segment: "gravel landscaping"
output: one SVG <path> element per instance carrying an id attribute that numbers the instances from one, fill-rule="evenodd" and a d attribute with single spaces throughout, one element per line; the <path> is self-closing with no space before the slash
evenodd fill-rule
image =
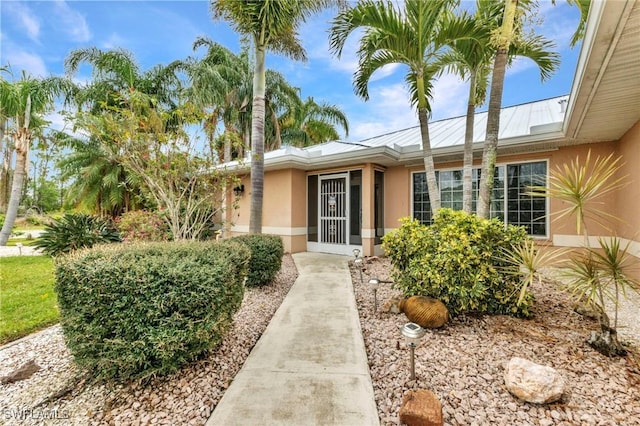
<path id="1" fill-rule="evenodd" d="M 184 425 L 203 425 L 208 418 L 261 335 L 297 277 L 297 270 L 290 255 L 284 255 L 282 268 L 273 283 L 266 287 L 247 289 L 241 307 L 235 316 L 234 326 L 220 345 L 204 358 L 187 366 L 169 377 L 155 379 L 145 384 L 137 383 L 122 385 L 86 383 L 72 362 L 72 358 L 65 345 L 60 326 L 51 327 L 0 349 L 0 376 L 5 376 L 33 358 L 42 369 L 26 380 L 0 386 L 0 424 L 50 424 L 52 417 L 67 425 L 112 424 L 140 425 L 149 424 Z"/>
<path id="2" fill-rule="evenodd" d="M 625 358 L 610 359 L 595 351 L 585 343 L 590 330 L 597 330 L 597 322 L 574 313 L 567 295 L 559 291 L 553 280 L 533 287 L 536 300 L 532 319 L 526 320 L 503 316 L 464 316 L 456 318 L 442 329 L 429 331 L 416 349 L 416 381 L 410 381 L 409 351 L 398 329 L 408 321 L 403 314 L 380 313 L 383 303 L 398 293 L 387 284 L 378 289 L 379 310 L 375 314 L 373 293 L 368 284 L 369 276 L 389 280 L 390 266 L 388 259 L 374 257 L 365 260 L 364 284 L 360 283 L 359 274 L 351 261 L 351 271 L 381 424 L 396 425 L 403 394 L 410 389 L 428 389 L 435 393 L 442 403 L 444 425 L 640 425 L 640 367 L 636 350 Z M 505 388 L 504 365 L 515 356 L 555 368 L 564 376 L 567 386 L 564 396 L 559 402 L 546 405 L 529 404 L 516 399 Z M 629 311 L 628 324 L 637 322 L 638 305 Z M 637 339 L 633 344 L 638 349 Z"/>
<path id="3" fill-rule="evenodd" d="M 502 316 L 474 316 L 458 317 L 440 330 L 429 331 L 416 350 L 416 381 L 409 380 L 409 352 L 398 329 L 408 321 L 403 314 L 382 313 L 381 308 L 385 301 L 398 293 L 385 283 L 378 291 L 379 312 L 373 312 L 373 294 L 368 285 L 368 277 L 389 278 L 390 268 L 388 258 L 366 258 L 363 284 L 352 264 L 351 270 L 381 425 L 397 425 L 402 394 L 411 389 L 430 389 L 442 402 L 445 425 L 640 425 L 640 367 L 635 349 L 627 358 L 608 359 L 584 343 L 589 331 L 597 328 L 596 322 L 572 312 L 568 298 L 552 280 L 532 288 L 536 298 L 533 319 L 525 320 Z M 80 372 L 74 366 L 58 325 L 0 348 L 0 376 L 4 376 L 33 358 L 42 369 L 28 379 L 14 383 L 0 385 L 0 424 L 51 424 L 45 417 L 63 419 L 57 424 L 74 425 L 99 424 L 141 425 L 146 424 L 203 425 L 231 382 L 294 282 L 297 274 L 292 258 L 285 254 L 282 268 L 273 284 L 264 288 L 247 290 L 233 328 L 221 345 L 204 358 L 184 368 L 174 375 L 148 382 L 122 385 L 85 383 Z M 566 378 L 567 390 L 559 403 L 536 405 L 519 401 L 506 390 L 503 377 L 505 364 L 515 355 L 556 369 Z M 633 323 L 638 311 L 635 305 L 626 322 Z M 623 340 L 629 340 L 639 335 L 626 334 Z"/>

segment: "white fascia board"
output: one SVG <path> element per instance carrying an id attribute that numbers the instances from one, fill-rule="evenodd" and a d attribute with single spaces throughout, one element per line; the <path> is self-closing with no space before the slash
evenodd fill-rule
<path id="1" fill-rule="evenodd" d="M 534 146 L 540 143 L 547 143 L 552 141 L 556 141 L 560 142 L 564 139 L 564 135 L 562 131 L 552 131 L 554 132 L 543 133 L 532 135 L 528 135 L 502 139 L 498 143 L 498 149 L 513 147 L 524 145 L 529 145 Z M 435 159 L 440 156 L 444 156 L 454 154 L 462 154 L 464 150 L 464 145 L 455 145 L 446 147 L 438 148 L 433 149 L 433 155 Z M 403 162 L 420 159 L 422 158 L 422 150 L 418 151 L 413 151 L 405 153 L 402 153 L 399 160 Z M 476 142 L 474 145 L 474 150 L 483 146 L 484 142 Z"/>
<path id="2" fill-rule="evenodd" d="M 563 125 L 563 133 L 571 138 L 575 137 L 582 123 L 609 62 L 624 28 L 621 22 L 625 22 L 635 2 L 631 1 L 594 0 L 590 4 L 590 8 L 585 29 L 585 34 L 574 77 Z"/>
<path id="3" fill-rule="evenodd" d="M 286 166 L 302 168 L 309 168 L 329 166 L 336 163 L 347 162 L 362 162 L 375 157 L 383 156 L 391 160 L 399 161 L 399 153 L 391 147 L 385 146 L 379 146 L 377 147 L 365 148 L 359 150 L 320 156 L 314 156 L 303 159 L 299 157 L 290 155 L 265 160 L 265 170 Z"/>

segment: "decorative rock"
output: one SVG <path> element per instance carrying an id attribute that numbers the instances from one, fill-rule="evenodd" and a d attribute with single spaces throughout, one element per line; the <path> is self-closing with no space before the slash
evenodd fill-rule
<path id="1" fill-rule="evenodd" d="M 409 426 L 443 426 L 442 406 L 439 400 L 435 394 L 428 390 L 420 389 L 422 390 L 411 390 L 405 393 L 399 413 L 399 417 L 401 422 Z"/>
<path id="2" fill-rule="evenodd" d="M 6 376 L 0 377 L 0 384 L 8 384 L 28 379 L 35 373 L 42 368 L 32 359 L 8 375 Z"/>
<path id="3" fill-rule="evenodd" d="M 554 369 L 550 367 L 537 364 L 522 358 L 514 357 L 509 362 L 505 370 L 505 384 L 508 390 L 516 397 L 527 402 L 542 404 L 553 402 L 559 400 L 564 392 L 565 384 L 563 377 Z"/>
<path id="4" fill-rule="evenodd" d="M 404 313 L 408 319 L 424 328 L 434 329 L 444 326 L 449 319 L 449 313 L 447 308 L 442 301 L 424 296 L 412 296 L 407 299 L 401 297 L 393 298 L 383 305 L 383 312 L 398 313 Z"/>

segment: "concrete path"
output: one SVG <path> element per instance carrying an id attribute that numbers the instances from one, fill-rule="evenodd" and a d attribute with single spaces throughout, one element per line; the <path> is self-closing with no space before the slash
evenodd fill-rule
<path id="1" fill-rule="evenodd" d="M 337 425 L 342 426 L 379 425 L 371 380 L 350 276 L 347 265 L 348 257 L 313 253 L 301 253 L 292 255 L 300 274 L 297 280 L 208 421 L 208 426 L 255 425 Z"/>
<path id="2" fill-rule="evenodd" d="M 29 246 L 18 247 L 16 246 L 0 246 L 0 257 L 4 257 L 26 255 L 39 255 L 43 253 L 33 247 Z"/>

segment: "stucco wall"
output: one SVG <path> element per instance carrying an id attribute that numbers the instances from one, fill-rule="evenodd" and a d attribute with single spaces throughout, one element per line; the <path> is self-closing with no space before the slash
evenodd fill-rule
<path id="1" fill-rule="evenodd" d="M 620 171 L 619 176 L 625 176 L 628 184 L 625 190 L 628 195 L 617 197 L 615 212 L 622 220 L 618 226 L 617 231 L 620 236 L 631 240 L 640 241 L 640 187 L 638 186 L 640 183 L 640 120 L 622 137 L 617 146 L 617 153 L 622 156 L 624 163 Z"/>
<path id="2" fill-rule="evenodd" d="M 384 214 L 385 228 L 387 230 L 399 227 L 399 218 L 410 215 L 411 190 L 410 171 L 407 167 L 402 166 L 388 168 L 385 173 L 385 210 Z"/>
<path id="3" fill-rule="evenodd" d="M 585 163 L 589 150 L 591 153 L 591 164 L 593 165 L 597 157 L 604 158 L 611 154 L 615 154 L 615 143 L 611 142 L 605 143 L 587 144 L 570 147 L 565 147 L 549 154 L 549 172 L 550 174 L 567 164 L 577 161 L 581 164 Z M 578 235 L 576 228 L 576 219 L 574 215 L 561 218 L 558 216 L 559 212 L 567 208 L 568 204 L 562 201 L 552 198 L 550 201 L 550 209 L 552 213 L 551 230 L 551 234 L 555 236 L 555 244 L 560 243 L 558 235 Z M 612 224 L 604 218 L 588 217 L 586 221 L 589 234 L 594 236 L 605 235 L 611 235 L 612 231 Z M 596 202 L 585 206 L 590 215 L 594 210 L 599 209 L 603 210 L 609 214 L 615 214 L 615 201 L 618 196 L 615 192 L 601 197 Z"/>
<path id="4" fill-rule="evenodd" d="M 263 215 L 263 232 L 282 236 L 286 252 L 296 252 L 306 250 L 306 175 L 304 171 L 289 169 L 266 172 L 264 178 Z M 245 192 L 239 201 L 239 208 L 232 214 L 234 225 L 231 233 L 236 235 L 248 232 L 250 219 L 251 185 L 249 176 L 245 176 L 242 181 L 245 186 Z"/>

